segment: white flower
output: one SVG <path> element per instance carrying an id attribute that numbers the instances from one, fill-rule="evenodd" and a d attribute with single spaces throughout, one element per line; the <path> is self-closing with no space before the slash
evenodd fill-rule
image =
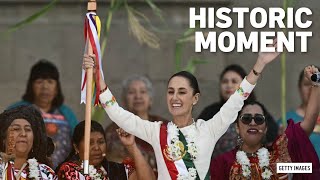
<path id="1" fill-rule="evenodd" d="M 249 166 L 245 165 L 242 166 L 243 176 L 246 177 L 247 177 L 251 175 L 251 172 Z"/>
<path id="2" fill-rule="evenodd" d="M 261 168 L 269 166 L 269 156 L 270 154 L 266 148 L 260 148 L 257 153 L 259 161 L 259 165 Z"/>
<path id="3" fill-rule="evenodd" d="M 39 179 L 40 175 L 39 171 L 39 167 L 38 167 L 39 165 L 36 159 L 34 158 L 30 159 L 27 160 L 29 161 L 27 161 L 29 165 L 29 175 L 28 175 L 30 179 Z"/>
<path id="4" fill-rule="evenodd" d="M 189 180 L 193 180 L 196 179 L 197 175 L 197 172 L 195 168 L 189 168 L 188 171 L 189 171 L 188 176 Z"/>
<path id="5" fill-rule="evenodd" d="M 266 168 L 264 172 L 262 174 L 262 178 L 267 180 L 270 179 L 271 175 L 272 177 L 272 172 L 268 169 Z"/>

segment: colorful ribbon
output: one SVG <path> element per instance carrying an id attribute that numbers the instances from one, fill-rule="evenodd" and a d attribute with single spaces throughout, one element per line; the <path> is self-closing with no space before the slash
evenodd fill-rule
<path id="1" fill-rule="evenodd" d="M 93 51 L 93 53 L 96 57 L 95 67 L 94 68 L 96 72 L 96 76 L 95 78 L 98 82 L 93 82 L 93 86 L 92 84 L 93 90 L 92 98 L 94 106 L 99 104 L 99 97 L 101 89 L 99 82 L 100 75 L 101 73 L 103 80 L 104 80 L 101 57 L 101 50 L 99 41 L 101 29 L 101 22 L 98 16 L 93 12 L 88 12 L 86 15 L 84 30 L 84 36 L 86 44 L 85 45 L 85 52 L 87 52 L 88 48 L 88 44 L 90 41 Z M 79 103 L 85 103 L 86 101 L 86 73 L 84 69 L 82 69 L 81 93 L 81 102 Z"/>

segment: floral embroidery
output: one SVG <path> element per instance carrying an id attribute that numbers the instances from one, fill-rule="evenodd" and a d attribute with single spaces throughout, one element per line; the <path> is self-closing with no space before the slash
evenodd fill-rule
<path id="1" fill-rule="evenodd" d="M 107 101 L 101 105 L 105 108 L 109 106 L 113 106 L 116 102 L 116 100 L 114 96 L 112 96 L 112 99 Z"/>
<path id="2" fill-rule="evenodd" d="M 237 91 L 239 94 L 240 95 L 246 98 L 251 94 L 248 92 L 244 92 L 243 88 L 241 87 L 240 86 L 237 90 Z"/>

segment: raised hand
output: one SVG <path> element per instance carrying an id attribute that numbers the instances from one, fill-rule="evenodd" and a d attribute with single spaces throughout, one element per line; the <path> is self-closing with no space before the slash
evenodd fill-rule
<path id="1" fill-rule="evenodd" d="M 262 63 L 267 64 L 274 60 L 275 58 L 281 53 L 277 52 L 277 40 L 276 37 L 273 41 L 273 44 L 267 46 L 269 47 L 273 47 L 275 48 L 275 52 L 259 52 L 259 54 L 258 61 L 259 59 Z"/>
<path id="2" fill-rule="evenodd" d="M 96 72 L 95 63 L 96 62 L 95 58 L 96 58 L 94 54 L 92 55 L 85 54 L 83 58 L 83 61 L 82 68 L 85 70 L 89 68 L 93 68 L 93 73 L 95 74 Z M 98 83 L 100 83 L 100 87 L 101 89 L 105 89 L 106 85 L 106 84 L 103 79 L 101 74 L 100 72 L 99 82 L 95 81 Z M 96 77 L 95 75 L 93 76 Z"/>
<path id="3" fill-rule="evenodd" d="M 319 69 L 317 68 L 313 65 L 308 65 L 310 66 L 305 67 L 304 72 L 305 79 L 306 77 L 310 82 L 315 83 L 311 80 L 311 76 L 315 73 L 319 72 Z"/>
<path id="4" fill-rule="evenodd" d="M 126 132 L 121 128 L 119 128 L 116 130 L 118 134 L 118 136 L 125 147 L 126 146 L 131 146 L 135 144 L 135 136 L 132 135 Z"/>

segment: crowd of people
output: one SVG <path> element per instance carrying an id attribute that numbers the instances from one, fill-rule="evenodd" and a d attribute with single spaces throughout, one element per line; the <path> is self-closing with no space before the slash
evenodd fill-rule
<path id="1" fill-rule="evenodd" d="M 310 180 L 317 179 L 320 175 L 319 159 L 320 155 L 320 84 L 310 80 L 312 75 L 320 70 L 312 65 L 304 68 L 299 77 L 298 86 L 302 102 L 298 108 L 287 113 L 287 125 L 283 124 L 283 120 L 276 121 L 264 105 L 258 101 L 253 90 L 265 66 L 275 60 L 280 53 L 260 53 L 255 64 L 248 74 L 240 65 L 229 65 L 221 72 L 219 86 L 221 99 L 211 104 L 202 111 L 197 119 L 194 120 L 193 109 L 200 99 L 200 89 L 196 77 L 185 70 L 174 74 L 168 79 L 166 97 L 167 107 L 171 115 L 170 120 L 150 113 L 154 92 L 151 81 L 146 76 L 132 75 L 123 81 L 121 102 L 122 108 L 111 92 L 112 84 L 106 84 L 101 75 L 95 80 L 101 87 L 100 103 L 113 122 L 105 129 L 96 120 L 91 122 L 89 157 L 89 173 L 84 175 L 84 121 L 79 121 L 69 107 L 65 105 L 58 70 L 55 65 L 46 60 L 41 60 L 32 67 L 25 93 L 20 101 L 11 105 L 0 114 L 0 179 L 11 180 L 40 179 L 96 180 L 149 180 L 158 179 L 162 180 L 235 179 L 305 179 Z M 312 162 L 312 174 L 283 174 L 277 172 L 277 163 L 288 163 L 291 162 Z M 83 68 L 93 68 L 95 63 L 95 55 L 84 55 Z"/>

